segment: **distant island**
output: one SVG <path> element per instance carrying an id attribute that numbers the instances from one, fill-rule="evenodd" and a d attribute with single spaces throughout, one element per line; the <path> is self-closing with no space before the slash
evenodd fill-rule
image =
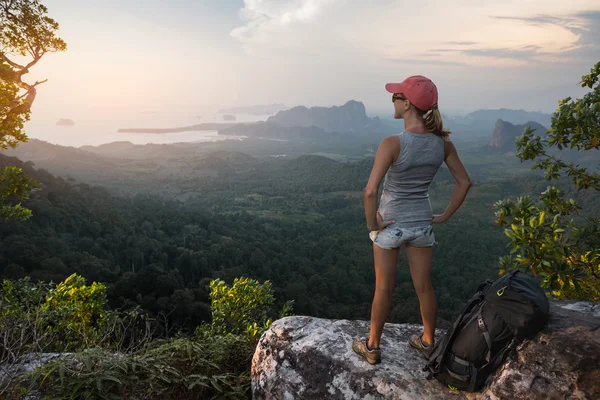
<path id="1" fill-rule="evenodd" d="M 212 131 L 217 130 L 227 129 L 240 124 L 230 123 L 203 123 L 194 125 L 181 127 L 171 128 L 124 128 L 118 129 L 117 133 L 143 133 L 158 134 L 177 133 L 181 132 L 202 131 Z"/>
<path id="2" fill-rule="evenodd" d="M 363 103 L 351 100 L 341 106 L 325 107 L 308 107 L 300 106 L 287 110 L 280 111 L 265 122 L 247 123 L 206 123 L 183 127 L 173 128 L 147 128 L 119 129 L 118 133 L 150 133 L 157 134 L 196 131 L 217 130 L 220 135 L 235 136 L 263 137 L 283 139 L 332 137 L 331 134 L 361 134 L 366 136 L 370 135 L 391 134 L 396 133 L 397 129 L 386 124 L 377 117 L 373 118 L 368 117 Z M 222 115 L 222 119 L 229 119 L 235 116 Z"/>
<path id="3" fill-rule="evenodd" d="M 275 114 L 280 111 L 288 109 L 285 105 L 277 103 L 275 104 L 259 105 L 243 106 L 235 107 L 219 110 L 217 114 L 239 114 L 262 115 L 271 115 Z"/>
<path id="4" fill-rule="evenodd" d="M 75 122 L 73 120 L 64 118 L 60 118 L 56 123 L 57 126 L 74 126 L 75 124 Z"/>
<path id="5" fill-rule="evenodd" d="M 222 118 L 225 121 L 236 121 L 236 117 L 233 115 L 225 114 L 227 115 L 223 115 Z"/>

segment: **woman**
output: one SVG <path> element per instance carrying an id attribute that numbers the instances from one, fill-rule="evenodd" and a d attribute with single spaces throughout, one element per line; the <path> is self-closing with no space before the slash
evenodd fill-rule
<path id="1" fill-rule="evenodd" d="M 370 334 L 368 339 L 355 340 L 352 345 L 353 350 L 373 365 L 381 361 L 380 341 L 383 327 L 390 310 L 391 298 L 395 282 L 395 273 L 400 247 L 405 247 L 413 283 L 418 296 L 424 331 L 422 335 L 411 335 L 408 343 L 428 358 L 433 349 L 437 314 L 437 306 L 435 294 L 431 284 L 432 248 L 435 241 L 432 225 L 447 222 L 463 202 L 472 183 L 449 137 L 450 132 L 443 128 L 442 118 L 437 105 L 438 97 L 437 88 L 431 80 L 422 76 L 412 76 L 400 83 L 388 83 L 385 89 L 392 93 L 395 119 L 404 119 L 405 132 L 383 139 L 378 149 L 370 177 L 365 190 L 364 204 L 367 224 L 373 244 L 376 285 L 371 314 Z M 428 194 L 428 188 L 442 162 L 446 163 L 456 182 L 454 192 L 448 207 L 441 215 L 433 215 Z M 385 175 L 385 182 L 378 209 L 377 196 L 380 183 Z"/>

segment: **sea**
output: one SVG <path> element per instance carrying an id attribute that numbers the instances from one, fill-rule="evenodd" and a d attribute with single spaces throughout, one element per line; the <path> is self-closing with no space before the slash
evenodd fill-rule
<path id="1" fill-rule="evenodd" d="M 31 120 L 26 123 L 25 130 L 29 138 L 33 138 L 64 146 L 79 147 L 89 145 L 94 146 L 121 141 L 126 141 L 136 144 L 161 144 L 220 141 L 225 140 L 243 140 L 245 136 L 221 136 L 216 130 L 153 134 L 141 133 L 118 133 L 120 128 L 176 128 L 206 123 L 227 123 L 220 113 L 201 114 L 188 111 L 118 110 L 100 110 L 94 113 L 74 113 L 70 115 L 51 116 L 33 112 L 31 116 Z M 268 115 L 235 115 L 237 122 L 254 122 L 267 120 Z M 56 123 L 62 119 L 68 119 L 74 122 L 72 126 L 61 126 Z"/>

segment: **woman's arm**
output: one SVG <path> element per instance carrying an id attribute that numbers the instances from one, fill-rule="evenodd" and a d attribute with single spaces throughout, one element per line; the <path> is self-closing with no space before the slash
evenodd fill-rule
<path id="1" fill-rule="evenodd" d="M 364 204 L 367 226 L 370 231 L 375 231 L 380 230 L 396 221 L 391 221 L 383 222 L 377 212 L 378 205 L 377 198 L 380 183 L 393 161 L 393 156 L 396 150 L 399 154 L 399 142 L 398 138 L 393 136 L 383 139 L 378 148 L 375 158 L 373 167 L 364 194 Z"/>
<path id="2" fill-rule="evenodd" d="M 447 221 L 456 212 L 463 202 L 468 192 L 472 185 L 472 183 L 467 171 L 459 157 L 456 149 L 453 143 L 448 140 L 445 144 L 445 162 L 456 182 L 455 188 L 450 203 L 442 215 L 433 215 L 432 223 L 442 223 Z"/>

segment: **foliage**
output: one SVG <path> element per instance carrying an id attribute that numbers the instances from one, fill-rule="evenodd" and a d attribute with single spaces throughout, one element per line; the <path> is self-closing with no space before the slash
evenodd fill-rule
<path id="1" fill-rule="evenodd" d="M 0 171 L 0 222 L 10 222 L 26 220 L 31 217 L 31 210 L 22 207 L 21 203 L 12 204 L 18 200 L 25 200 L 29 199 L 29 193 L 33 190 L 39 187 L 36 181 L 28 177 L 24 174 L 22 169 L 14 166 L 8 166 Z"/>
<path id="2" fill-rule="evenodd" d="M 103 313 L 106 303 L 106 289 L 105 285 L 95 282 L 88 286 L 83 277 L 73 274 L 54 288 L 50 290 L 42 307 L 44 313 L 50 323 L 47 328 L 68 342 L 70 348 L 86 348 L 96 343 L 98 339 L 98 326 L 102 324 Z"/>
<path id="3" fill-rule="evenodd" d="M 66 43 L 56 35 L 58 23 L 46 15 L 49 10 L 37 0 L 0 0 L 0 150 L 17 147 L 18 143 L 27 141 L 27 137 L 23 129 L 25 122 L 29 120 L 31 107 L 36 95 L 36 86 L 42 82 L 31 84 L 24 82 L 22 78 L 37 64 L 46 53 L 66 50 Z M 21 206 L 16 200 L 28 198 L 28 193 L 37 186 L 34 181 L 24 176 L 21 169 L 14 167 L 6 167 L 0 174 L 0 223 L 28 219 L 31 215 L 31 211 Z M 14 56 L 26 59 L 27 63 L 22 65 L 15 61 Z"/>
<path id="4" fill-rule="evenodd" d="M 3 380 L 0 395 L 17 396 L 36 390 L 46 399 L 75 399 L 84 398 L 117 399 L 134 398 L 138 399 L 169 398 L 185 399 L 226 398 L 235 399 L 250 398 L 250 362 L 259 336 L 270 324 L 269 315 L 273 313 L 274 297 L 270 282 L 261 282 L 246 278 L 235 279 L 231 288 L 221 280 L 211 281 L 214 324 L 199 326 L 195 335 L 190 337 L 180 336 L 166 340 L 149 341 L 147 335 L 129 339 L 135 343 L 126 347 L 115 333 L 119 324 L 126 325 L 129 315 L 105 309 L 106 287 L 95 282 L 88 286 L 84 278 L 74 274 L 58 285 L 41 283 L 34 284 L 27 278 L 14 281 L 4 280 L 2 287 L 3 299 L 0 310 L 1 343 L 12 344 L 9 333 L 25 335 L 26 342 L 18 346 L 3 347 L 2 366 L 18 365 L 28 352 L 31 359 L 43 358 L 41 354 L 62 347 L 61 352 L 28 374 L 16 373 L 9 381 Z M 25 326 L 35 334 L 45 335 L 45 340 L 34 340 L 23 331 L 18 331 L 18 326 Z M 291 302 L 287 302 L 280 315 L 287 315 L 291 310 Z M 25 324 L 33 314 L 33 324 Z"/>
<path id="5" fill-rule="evenodd" d="M 580 214 L 581 207 L 574 199 L 564 200 L 559 189 L 549 186 L 541 196 L 541 202 L 536 205 L 530 197 L 519 198 L 516 203 L 509 200 L 500 201 L 495 206 L 498 225 L 504 226 L 506 235 L 510 238 L 512 247 L 511 255 L 501 258 L 501 274 L 509 268 L 528 270 L 543 278 L 543 286 L 550 288 L 553 295 L 559 298 L 578 298 L 600 301 L 600 219 L 592 217 L 584 218 Z M 559 107 L 552 117 L 552 125 L 545 138 L 538 136 L 528 127 L 517 141 L 518 157 L 522 160 L 534 160 L 533 169 L 542 168 L 546 179 L 556 180 L 566 175 L 579 191 L 589 189 L 598 192 L 600 188 L 600 177 L 597 172 L 566 161 L 549 152 L 554 147 L 560 151 L 567 148 L 582 151 L 598 151 L 600 147 L 600 62 L 594 66 L 589 75 L 583 77 L 581 85 L 592 90 L 580 99 L 567 98 L 559 102 Z"/>
<path id="6" fill-rule="evenodd" d="M 248 366 L 254 349 L 243 337 L 234 335 L 212 335 L 205 337 L 180 338 L 154 342 L 134 353 L 119 354 L 99 348 L 94 348 L 53 360 L 33 372 L 32 376 L 39 385 L 39 389 L 47 399 L 78 399 L 83 398 L 106 399 L 204 399 L 215 398 L 244 399 L 249 398 L 250 382 Z"/>
<path id="7" fill-rule="evenodd" d="M 0 365 L 15 363 L 26 353 L 38 350 L 46 344 L 50 338 L 44 327 L 44 321 L 41 310 L 51 286 L 45 283 L 32 283 L 29 277 L 14 281 L 4 279 L 0 287 L 0 293 L 2 297 L 0 304 Z"/>
<path id="8" fill-rule="evenodd" d="M 231 287 L 219 278 L 210 282 L 211 294 L 212 326 L 215 331 L 222 333 L 229 332 L 233 334 L 245 334 L 252 339 L 272 324 L 268 314 L 274 303 L 271 284 L 268 280 L 262 283 L 249 278 L 235 278 Z"/>
<path id="9" fill-rule="evenodd" d="M 0 395 L 12 386 L 18 375 L 11 367 L 22 363 L 25 356 L 35 359 L 37 354 L 57 351 L 62 352 L 77 351 L 89 346 L 98 346 L 115 351 L 132 352 L 145 345 L 151 337 L 151 328 L 142 314 L 136 309 L 121 313 L 113 310 L 106 310 L 106 291 L 104 285 L 96 283 L 87 286 L 83 277 L 74 274 L 58 285 L 43 282 L 33 283 L 28 277 L 17 280 L 3 280 L 0 288 L 2 295 L 0 306 L 0 363 L 3 367 L 4 374 L 0 382 Z"/>

